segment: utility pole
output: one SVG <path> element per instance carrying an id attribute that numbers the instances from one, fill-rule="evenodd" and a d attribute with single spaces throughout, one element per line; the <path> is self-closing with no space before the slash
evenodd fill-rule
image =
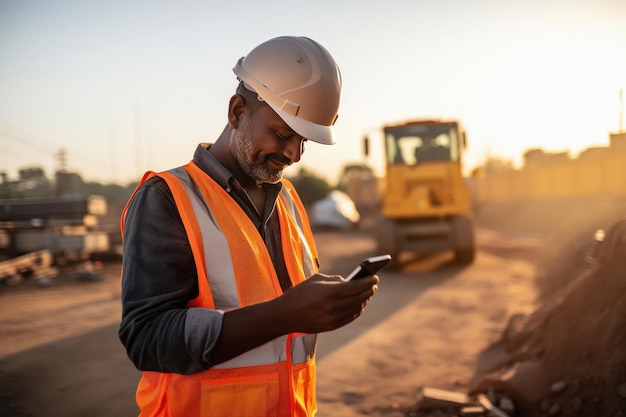
<path id="1" fill-rule="evenodd" d="M 61 148 L 57 153 L 58 171 L 61 172 L 66 172 L 67 170 L 67 152 L 65 148 Z"/>
<path id="2" fill-rule="evenodd" d="M 142 170 L 142 159 L 141 148 L 142 150 L 141 139 L 142 134 L 141 127 L 141 123 L 140 104 L 138 100 L 135 101 L 134 118 L 134 132 L 135 140 L 136 174 L 141 177 Z"/>
<path id="3" fill-rule="evenodd" d="M 622 99 L 623 94 L 624 90 L 620 89 L 619 92 L 619 133 L 623 133 L 622 126 L 622 122 L 624 119 L 624 102 Z"/>
<path id="4" fill-rule="evenodd" d="M 109 130 L 110 154 L 111 162 L 110 160 L 111 166 L 111 171 L 110 175 L 111 177 L 111 181 L 115 183 L 117 182 L 116 163 L 116 152 L 115 141 L 116 137 L 115 130 L 111 123 Z"/>

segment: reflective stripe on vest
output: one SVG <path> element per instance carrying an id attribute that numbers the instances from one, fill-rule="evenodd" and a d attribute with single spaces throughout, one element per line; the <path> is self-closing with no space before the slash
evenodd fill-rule
<path id="1" fill-rule="evenodd" d="M 192 375 L 165 374 L 144 372 L 136 394 L 143 416 L 184 416 L 188 415 L 225 416 L 250 415 L 249 410 L 254 410 L 253 415 L 279 415 L 312 416 L 316 411 L 314 354 L 316 335 L 290 334 L 278 338 L 208 370 Z M 272 262 L 264 242 L 252 222 L 238 204 L 216 182 L 191 162 L 184 167 L 158 174 L 151 173 L 145 176 L 142 182 L 155 175 L 162 177 L 168 184 L 174 198 L 189 239 L 198 273 L 199 296 L 187 303 L 190 308 L 201 307 L 225 310 L 273 299 L 282 293 Z M 276 204 L 281 230 L 282 251 L 291 282 L 295 285 L 317 272 L 317 251 L 304 209 L 291 184 L 284 180 Z"/>

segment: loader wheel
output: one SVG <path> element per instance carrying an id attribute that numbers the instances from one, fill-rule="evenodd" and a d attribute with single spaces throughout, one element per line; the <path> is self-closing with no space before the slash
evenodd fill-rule
<path id="1" fill-rule="evenodd" d="M 455 251 L 454 262 L 461 265 L 467 265 L 472 264 L 475 258 L 475 251 L 470 249 L 466 249 L 462 250 L 457 250 Z"/>
<path id="2" fill-rule="evenodd" d="M 454 218 L 455 247 L 454 251 L 455 255 L 454 259 L 455 263 L 465 265 L 471 264 L 475 258 L 475 245 L 474 226 L 472 220 L 466 216 L 458 216 Z"/>

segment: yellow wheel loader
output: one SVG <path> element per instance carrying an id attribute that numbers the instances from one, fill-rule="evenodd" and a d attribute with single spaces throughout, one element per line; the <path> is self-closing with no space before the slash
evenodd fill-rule
<path id="1" fill-rule="evenodd" d="M 374 227 L 379 253 L 390 253 L 397 260 L 401 252 L 409 251 L 418 255 L 450 250 L 454 252 L 455 263 L 471 264 L 475 256 L 475 240 L 470 193 L 462 174 L 462 154 L 466 145 L 466 135 L 459 122 L 436 120 L 413 120 L 405 123 L 387 125 L 382 128 L 385 159 L 385 177 L 381 199 L 381 214 Z M 364 146 L 365 155 L 369 155 L 370 143 L 366 136 Z"/>

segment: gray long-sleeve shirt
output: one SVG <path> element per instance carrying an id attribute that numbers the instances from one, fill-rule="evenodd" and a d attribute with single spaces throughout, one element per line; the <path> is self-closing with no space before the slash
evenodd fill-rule
<path id="1" fill-rule="evenodd" d="M 128 208 L 125 221 L 122 278 L 122 318 L 119 330 L 119 336 L 131 360 L 139 370 L 190 374 L 211 368 L 211 351 L 221 331 L 223 312 L 204 308 L 186 308 L 187 303 L 198 295 L 198 277 L 191 249 L 183 224 L 168 186 L 162 178 L 154 177 L 147 181 L 136 193 Z M 240 184 L 227 169 L 218 162 L 207 150 L 207 145 L 201 144 L 196 149 L 193 160 L 205 172 L 218 182 L 245 211 L 263 237 L 271 257 L 283 291 L 289 287 L 290 281 L 282 255 L 278 217 L 274 208 L 281 185 L 264 184 L 268 195 L 264 212 L 259 213 Z"/>

